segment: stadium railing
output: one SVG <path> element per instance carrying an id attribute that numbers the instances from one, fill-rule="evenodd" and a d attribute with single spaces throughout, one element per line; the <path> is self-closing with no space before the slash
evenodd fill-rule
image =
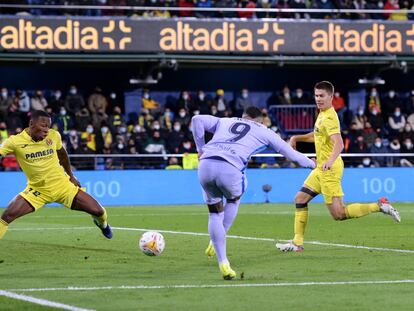
<path id="1" fill-rule="evenodd" d="M 168 164 L 168 159 L 173 157 L 181 159 L 187 155 L 185 154 L 85 154 L 70 154 L 71 162 L 76 169 L 85 170 L 136 169 L 164 169 Z M 376 158 L 385 158 L 388 166 L 399 166 L 399 160 L 403 158 L 408 158 L 414 165 L 414 153 L 344 153 L 340 155 L 344 160 L 345 163 L 355 167 L 359 164 L 361 164 L 363 158 L 371 158 L 373 164 Z M 276 153 L 262 153 L 253 156 L 255 163 L 257 160 L 255 167 L 261 167 L 260 164 L 267 163 L 266 158 L 273 158 L 276 162 L 280 164 L 283 162 L 284 156 Z M 309 157 L 314 157 L 317 155 L 313 153 L 304 153 Z M 280 165 L 283 167 L 292 167 L 290 166 L 286 166 Z"/>
<path id="2" fill-rule="evenodd" d="M 414 14 L 414 9 L 344 9 L 340 8 L 336 9 L 324 9 L 308 8 L 304 9 L 292 8 L 241 8 L 199 7 L 178 7 L 156 6 L 129 6 L 121 5 L 117 6 L 113 5 L 73 5 L 69 4 L 63 5 L 26 4 L 25 4 L 0 4 L 0 9 L 24 9 L 28 10 L 32 9 L 49 10 L 69 11 L 74 10 L 98 10 L 113 11 L 142 12 L 149 11 L 188 12 L 221 12 L 236 13 L 240 12 L 247 13 L 281 13 L 291 14 L 298 13 L 309 14 L 312 18 L 314 13 L 318 18 L 324 18 L 323 14 L 331 14 L 334 18 L 336 14 L 340 18 L 342 14 L 378 14 L 378 15 L 394 13 L 407 14 Z"/>
<path id="3" fill-rule="evenodd" d="M 273 105 L 269 107 L 269 113 L 275 120 L 279 126 L 283 131 L 287 133 L 294 132 L 305 132 L 312 131 L 313 129 L 315 117 L 316 112 L 315 105 Z"/>
<path id="4" fill-rule="evenodd" d="M 117 170 L 164 169 L 169 165 L 169 159 L 173 157 L 182 160 L 177 164 L 181 165 L 181 161 L 189 154 L 69 154 L 72 166 L 77 170 Z M 414 153 L 342 153 L 341 156 L 345 163 L 345 167 L 361 167 L 363 158 L 370 158 L 372 162 L 370 167 L 414 167 Z M 296 167 L 293 163 L 285 159 L 283 155 L 272 153 L 263 153 L 252 156 L 253 162 L 249 163 L 249 167 L 262 168 L 289 168 Z M 19 171 L 18 166 L 5 168 L 0 163 L 0 171 Z M 183 168 L 185 169 L 196 169 L 197 165 L 192 162 L 189 166 Z M 310 158 L 316 157 L 316 153 L 303 153 Z M 384 165 L 374 164 L 377 159 L 382 159 Z M 13 156 L 7 156 L 7 158 L 13 158 Z M 190 154 L 196 156 L 196 154 Z"/>

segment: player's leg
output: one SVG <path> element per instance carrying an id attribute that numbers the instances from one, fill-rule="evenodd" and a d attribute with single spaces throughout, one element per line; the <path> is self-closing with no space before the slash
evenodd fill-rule
<path id="1" fill-rule="evenodd" d="M 224 207 L 224 220 L 223 222 L 226 232 L 228 232 L 234 221 L 237 215 L 240 202 L 242 196 L 246 190 L 248 184 L 246 175 L 231 165 L 227 167 L 223 165 L 223 174 L 221 174 L 219 184 L 220 188 L 224 195 L 226 199 L 226 203 Z"/>
<path id="2" fill-rule="evenodd" d="M 246 190 L 248 182 L 246 177 L 244 173 L 239 171 L 234 167 L 223 162 L 220 167 L 221 167 L 220 171 L 221 173 L 216 181 L 216 183 L 220 190 L 223 194 L 226 199 L 226 202 L 224 206 L 224 217 L 223 222 L 224 228 L 227 233 L 232 225 L 237 215 L 241 197 Z M 211 240 L 205 252 L 208 257 L 212 257 L 216 254 Z"/>
<path id="3" fill-rule="evenodd" d="M 332 216 L 336 220 L 343 220 L 362 217 L 372 213 L 381 212 L 390 216 L 399 223 L 400 217 L 399 212 L 394 209 L 386 198 L 381 198 L 378 202 L 368 203 L 356 203 L 345 205 L 343 201 L 343 195 L 341 184 L 342 171 L 340 167 L 339 169 L 334 169 L 330 172 L 328 171 L 324 172 L 322 187 L 322 192 L 328 208 Z"/>
<path id="4" fill-rule="evenodd" d="M 204 159 L 199 163 L 198 174 L 199 181 L 203 189 L 203 196 L 209 210 L 208 229 L 211 241 L 216 252 L 219 266 L 224 279 L 233 279 L 237 275 L 230 267 L 226 252 L 226 232 L 223 225 L 224 215 L 224 208 L 222 200 L 223 194 L 217 186 L 216 181 L 219 171 L 217 168 L 218 161 Z"/>
<path id="5" fill-rule="evenodd" d="M 85 212 L 91 215 L 95 224 L 100 228 L 104 236 L 109 239 L 112 238 L 112 230 L 110 226 L 107 221 L 107 215 L 106 211 L 97 200 L 87 193 L 79 189 L 76 194 L 73 198 L 73 200 L 70 206 L 71 209 Z"/>
<path id="6" fill-rule="evenodd" d="M 335 220 L 343 220 L 362 217 L 368 215 L 372 213 L 381 212 L 392 217 L 395 221 L 400 222 L 401 220 L 400 216 L 397 210 L 389 203 L 388 199 L 384 198 L 379 198 L 378 202 L 372 203 L 354 203 L 346 205 L 343 202 L 343 197 L 332 197 L 332 203 L 327 205 L 330 212 L 332 216 Z"/>
<path id="7" fill-rule="evenodd" d="M 6 232 L 10 223 L 16 219 L 30 213 L 34 212 L 35 208 L 31 206 L 31 204 L 19 194 L 10 202 L 8 206 L 3 213 L 0 219 L 0 239 L 2 239 Z"/>
<path id="8" fill-rule="evenodd" d="M 303 185 L 294 198 L 295 208 L 294 232 L 294 236 L 293 240 L 287 243 L 277 243 L 276 246 L 279 250 L 288 252 L 291 251 L 300 252 L 304 250 L 303 246 L 305 230 L 308 222 L 309 213 L 308 212 L 308 204 L 313 198 L 319 194 L 321 190 L 320 181 L 320 177 L 321 171 L 318 169 L 314 169 L 309 175 L 305 181 Z"/>

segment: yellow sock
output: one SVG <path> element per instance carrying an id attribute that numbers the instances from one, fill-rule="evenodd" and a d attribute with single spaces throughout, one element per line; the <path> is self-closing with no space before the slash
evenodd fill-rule
<path id="1" fill-rule="evenodd" d="M 295 218 L 294 231 L 295 235 L 293 241 L 296 245 L 303 245 L 305 229 L 308 221 L 308 208 L 306 207 L 304 208 L 296 208 L 295 214 Z"/>
<path id="2" fill-rule="evenodd" d="M 103 228 L 105 228 L 107 225 L 107 214 L 105 208 L 103 208 L 104 211 L 103 215 L 102 215 L 98 217 L 94 217 L 96 216 L 92 217 L 98 222 L 100 227 Z"/>
<path id="3" fill-rule="evenodd" d="M 8 228 L 8 223 L 4 221 L 4 220 L 0 218 L 0 240 L 2 239 L 6 232 Z"/>
<path id="4" fill-rule="evenodd" d="M 345 209 L 347 217 L 348 218 L 356 218 L 360 217 L 376 212 L 380 212 L 380 209 L 377 203 L 352 203 L 354 204 L 347 205 Z"/>

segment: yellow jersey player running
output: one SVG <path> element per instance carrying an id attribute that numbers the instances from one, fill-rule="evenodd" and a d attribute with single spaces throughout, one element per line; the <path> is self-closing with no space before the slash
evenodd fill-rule
<path id="1" fill-rule="evenodd" d="M 27 187 L 14 198 L 3 213 L 0 220 L 0 240 L 4 236 L 10 223 L 19 217 L 35 211 L 48 203 L 58 202 L 73 210 L 83 211 L 91 215 L 95 224 L 99 227 L 106 238 L 112 238 L 112 231 L 107 221 L 107 215 L 105 209 L 91 196 L 80 189 L 80 184 L 72 172 L 67 152 L 62 145 L 61 137 L 59 133 L 51 128 L 51 118 L 45 111 L 33 111 L 29 126 L 19 134 L 9 137 L 0 147 L 0 157 L 13 153 L 20 165 L 28 180 Z"/>
<path id="2" fill-rule="evenodd" d="M 314 94 L 317 107 L 320 112 L 315 123 L 314 131 L 307 134 L 294 136 L 290 140 L 291 147 L 296 148 L 296 142 L 314 142 L 316 151 L 317 163 L 317 168 L 310 173 L 299 192 L 296 195 L 294 200 L 296 207 L 294 229 L 294 240 L 288 243 L 277 243 L 276 246 L 280 251 L 292 251 L 299 252 L 303 251 L 304 235 L 306 225 L 308 221 L 308 203 L 316 196 L 322 192 L 325 202 L 332 216 L 336 220 L 343 220 L 361 217 L 376 212 L 380 212 L 390 215 L 395 221 L 400 222 L 400 214 L 394 209 L 386 198 L 381 198 L 375 203 L 367 203 L 365 204 L 357 203 L 345 205 L 343 201 L 343 194 L 341 186 L 341 182 L 344 166 L 340 154 L 344 146 L 340 131 L 339 119 L 332 105 L 334 90 L 333 85 L 327 81 L 323 81 L 316 84 L 314 90 Z"/>

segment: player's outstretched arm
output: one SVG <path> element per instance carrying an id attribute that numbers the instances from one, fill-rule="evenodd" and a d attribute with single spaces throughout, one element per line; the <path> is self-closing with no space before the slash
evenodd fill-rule
<path id="1" fill-rule="evenodd" d="M 62 149 L 57 150 L 57 155 L 59 159 L 60 165 L 64 168 L 66 173 L 70 176 L 70 181 L 77 186 L 81 186 L 79 182 L 75 176 L 73 174 L 71 167 L 69 158 L 67 153 L 64 147 L 60 148 Z"/>
<path id="2" fill-rule="evenodd" d="M 272 132 L 272 137 L 269 143 L 272 148 L 277 152 L 283 155 L 287 158 L 303 167 L 309 168 L 313 168 L 312 169 L 316 167 L 316 163 L 312 160 L 307 157 L 303 154 L 295 150 L 287 143 L 276 134 Z"/>
<path id="3" fill-rule="evenodd" d="M 216 127 L 219 121 L 219 118 L 208 115 L 195 115 L 192 119 L 191 123 L 193 136 L 196 145 L 197 151 L 199 154 L 202 152 L 202 148 L 205 144 L 205 133 L 206 131 L 212 133 L 216 132 Z"/>
<path id="4" fill-rule="evenodd" d="M 299 142 L 304 142 L 313 143 L 314 141 L 314 133 L 313 131 L 306 134 L 300 135 L 295 135 L 290 138 L 289 143 L 293 149 L 296 149 L 296 143 Z"/>

